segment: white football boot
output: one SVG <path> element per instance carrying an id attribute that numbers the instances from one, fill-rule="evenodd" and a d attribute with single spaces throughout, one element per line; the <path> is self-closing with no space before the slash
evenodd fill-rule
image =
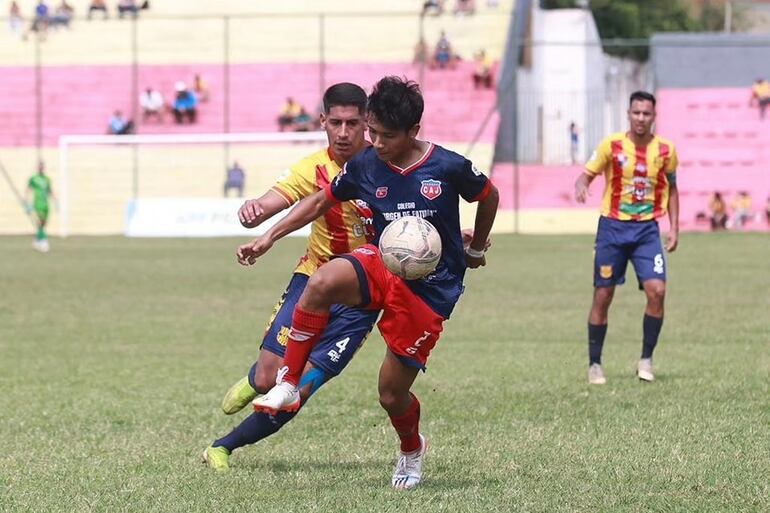
<path id="1" fill-rule="evenodd" d="M 275 415 L 279 412 L 295 412 L 299 409 L 301 400 L 300 399 L 299 389 L 293 384 L 283 381 L 284 376 L 288 371 L 288 367 L 284 366 L 278 372 L 276 380 L 276 385 L 268 391 L 265 395 L 255 398 L 252 403 L 255 412 L 263 412 L 271 415 Z"/>
<path id="2" fill-rule="evenodd" d="M 654 376 L 652 368 L 652 358 L 643 358 L 639 360 L 637 365 L 637 369 L 636 373 L 639 379 L 643 381 L 650 382 L 654 382 Z"/>
<path id="3" fill-rule="evenodd" d="M 597 363 L 594 363 L 589 366 L 588 371 L 588 380 L 589 384 L 598 385 L 602 385 L 606 383 L 606 379 L 604 375 L 603 370 L 601 365 Z"/>
<path id="4" fill-rule="evenodd" d="M 392 486 L 396 489 L 410 489 L 415 487 L 420 484 L 422 476 L 422 462 L 427 449 L 427 440 L 421 433 L 419 436 L 421 444 L 420 449 L 411 453 L 399 453 L 399 458 L 395 468 L 392 480 Z"/>

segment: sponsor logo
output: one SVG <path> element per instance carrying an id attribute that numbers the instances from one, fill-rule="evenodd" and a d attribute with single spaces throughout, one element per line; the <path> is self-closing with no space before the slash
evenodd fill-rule
<path id="1" fill-rule="evenodd" d="M 358 253 L 370 256 L 372 256 L 376 254 L 373 250 L 367 248 L 361 247 L 354 250 L 353 253 Z"/>
<path id="2" fill-rule="evenodd" d="M 601 265 L 600 267 L 600 271 L 599 273 L 601 278 L 606 279 L 608 279 L 612 277 L 613 273 L 613 269 L 612 265 Z"/>
<path id="3" fill-rule="evenodd" d="M 441 182 L 437 180 L 428 179 L 430 180 L 422 180 L 421 183 L 420 193 L 429 200 L 433 200 L 442 194 Z"/>
<path id="4" fill-rule="evenodd" d="M 387 196 L 388 192 L 388 187 L 384 186 L 386 187 L 378 187 L 375 192 L 375 197 L 379 199 L 385 198 Z"/>
<path id="5" fill-rule="evenodd" d="M 286 326 L 281 326 L 277 335 L 277 340 L 280 345 L 285 347 L 287 345 L 290 328 Z"/>

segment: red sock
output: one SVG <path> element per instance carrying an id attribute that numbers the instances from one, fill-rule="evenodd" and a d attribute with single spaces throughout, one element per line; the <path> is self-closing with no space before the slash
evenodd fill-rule
<path id="1" fill-rule="evenodd" d="M 415 395 L 410 393 L 412 401 L 405 413 L 398 417 L 390 416 L 390 420 L 400 439 L 401 443 L 401 452 L 406 453 L 417 451 L 420 447 L 419 428 L 420 408 L 420 404 Z"/>
<path id="2" fill-rule="evenodd" d="M 328 322 L 329 316 L 328 312 L 319 313 L 306 311 L 297 306 L 293 313 L 291 328 L 289 332 L 287 345 L 284 357 L 284 363 L 289 369 L 283 380 L 297 386 L 312 349 L 319 339 Z"/>

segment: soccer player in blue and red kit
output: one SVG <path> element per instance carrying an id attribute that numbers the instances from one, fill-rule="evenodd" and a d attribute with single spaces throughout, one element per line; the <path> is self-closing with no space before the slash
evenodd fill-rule
<path id="1" fill-rule="evenodd" d="M 300 405 L 299 379 L 308 357 L 327 324 L 331 305 L 340 304 L 383 312 L 378 327 L 387 345 L 387 351 L 379 373 L 379 399 L 400 439 L 400 456 L 391 481 L 394 488 L 407 489 L 418 485 L 422 478 L 422 460 L 427 447 L 426 438 L 419 433 L 420 403 L 410 389 L 419 371 L 424 369 L 430 353 L 462 292 L 466 267 L 476 268 L 485 265 L 486 242 L 495 218 L 499 196 L 493 184 L 465 158 L 434 144 L 417 139 L 424 101 L 416 83 L 386 76 L 375 85 L 369 97 L 367 122 L 372 145 L 348 161 L 343 171 L 329 186 L 299 203 L 291 213 L 264 235 L 238 249 L 238 260 L 244 265 L 251 265 L 280 238 L 320 216 L 339 202 L 354 199 L 364 200 L 372 210 L 375 235 L 373 242 L 323 264 L 310 278 L 295 308 L 283 368 L 276 386 L 253 402 L 255 410 L 266 412 L 292 411 Z M 442 257 L 435 271 L 422 279 L 406 281 L 389 272 L 381 260 L 377 245 L 383 229 L 392 221 L 406 215 L 424 217 L 436 227 L 442 239 Z M 478 202 L 473 236 L 468 247 L 464 248 L 461 234 L 458 203 L 460 197 L 470 202 Z"/>

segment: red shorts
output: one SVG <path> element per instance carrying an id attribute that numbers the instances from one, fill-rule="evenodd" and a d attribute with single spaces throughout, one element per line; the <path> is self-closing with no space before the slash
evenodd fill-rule
<path id="1" fill-rule="evenodd" d="M 362 297 L 362 308 L 384 311 L 377 325 L 389 349 L 408 365 L 424 369 L 429 355 L 438 340 L 443 327 L 444 318 L 435 312 L 418 296 L 409 288 L 404 280 L 390 272 L 385 266 L 380 257 L 378 248 L 370 244 L 366 244 L 347 254 L 339 256 L 352 263 L 357 273 Z"/>

